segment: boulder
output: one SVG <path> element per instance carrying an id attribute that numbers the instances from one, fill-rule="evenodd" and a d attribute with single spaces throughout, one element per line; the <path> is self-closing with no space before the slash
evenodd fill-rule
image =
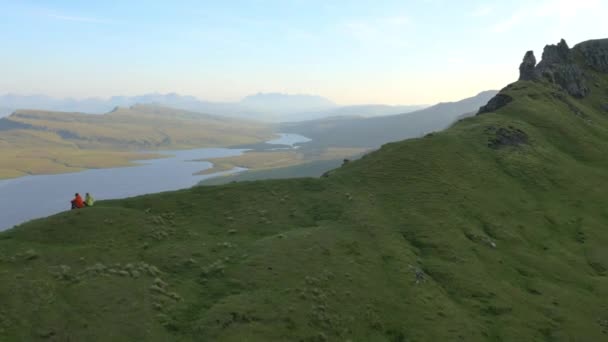
<path id="1" fill-rule="evenodd" d="M 493 133 L 495 136 L 488 141 L 488 147 L 495 149 L 500 149 L 506 147 L 512 147 L 524 144 L 527 144 L 529 139 L 527 134 L 523 131 L 514 127 L 510 126 L 507 128 L 502 127 L 498 128 L 492 127 L 487 130 L 488 133 Z"/>
<path id="2" fill-rule="evenodd" d="M 489 101 L 486 105 L 481 107 L 478 113 L 479 114 L 481 114 L 493 112 L 505 106 L 513 100 L 514 99 L 510 96 L 502 93 L 499 93 Z"/>

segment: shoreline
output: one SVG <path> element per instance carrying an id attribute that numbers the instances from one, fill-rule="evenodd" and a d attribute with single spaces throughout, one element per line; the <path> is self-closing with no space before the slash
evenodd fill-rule
<path id="1" fill-rule="evenodd" d="M 88 170 L 119 168 L 139 166 L 139 162 L 172 157 L 169 155 L 156 152 L 139 152 L 117 151 L 92 151 L 101 161 L 97 160 L 93 161 L 87 161 L 92 155 L 87 153 L 91 151 L 79 150 L 76 156 L 81 157 L 81 161 L 70 161 L 70 156 L 63 157 L 67 160 L 60 157 L 54 158 L 29 158 L 16 155 L 14 159 L 30 159 L 41 163 L 34 169 L 41 169 L 45 168 L 44 171 L 26 171 L 21 168 L 15 169 L 0 169 L 0 181 L 12 180 L 30 176 L 56 175 L 82 172 Z M 102 160 L 109 157 L 112 160 Z"/>

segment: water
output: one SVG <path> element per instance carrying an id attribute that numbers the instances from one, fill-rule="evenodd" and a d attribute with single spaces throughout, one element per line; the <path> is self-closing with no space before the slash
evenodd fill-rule
<path id="1" fill-rule="evenodd" d="M 299 146 L 293 146 L 296 144 L 304 143 L 309 142 L 312 140 L 308 138 L 301 135 L 295 134 L 283 133 L 279 133 L 280 137 L 276 139 L 265 142 L 268 144 L 277 145 L 285 145 L 289 146 L 293 148 L 297 148 Z"/>
<path id="2" fill-rule="evenodd" d="M 69 209 L 71 200 L 76 192 L 82 195 L 87 192 L 91 193 L 96 200 L 124 198 L 144 194 L 175 190 L 190 187 L 205 179 L 245 171 L 246 169 L 239 168 L 207 175 L 193 175 L 198 172 L 212 167 L 212 163 L 192 161 L 217 157 L 238 156 L 246 150 L 221 148 L 203 148 L 199 149 L 160 152 L 172 156 L 167 158 L 140 161 L 137 166 L 105 169 L 92 169 L 74 173 L 51 175 L 38 175 L 0 181 L 0 230 L 4 230 L 29 220 L 47 216 Z M 286 145 L 291 146 L 299 142 L 310 141 L 305 137 L 292 134 L 281 134 L 280 138 L 267 142 L 276 145 Z"/>

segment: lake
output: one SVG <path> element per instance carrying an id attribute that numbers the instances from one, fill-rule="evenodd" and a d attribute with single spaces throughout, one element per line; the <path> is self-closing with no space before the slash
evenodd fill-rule
<path id="1" fill-rule="evenodd" d="M 27 176 L 8 180 L 0 180 L 0 231 L 8 229 L 16 225 L 36 218 L 45 217 L 69 209 L 74 193 L 79 192 L 84 198 L 84 193 L 90 192 L 96 200 L 125 198 L 145 194 L 189 188 L 204 179 L 246 171 L 246 169 L 239 168 L 207 175 L 193 175 L 198 172 L 213 167 L 211 162 L 198 162 L 192 160 L 197 160 L 240 155 L 247 150 L 241 149 L 217 148 L 203 148 L 187 150 L 165 151 L 158 152 L 171 156 L 167 158 L 138 161 L 136 166 L 104 169 L 91 169 L 75 173 Z M 275 145 L 282 145 L 294 148 L 295 144 L 311 141 L 307 138 L 296 134 L 279 134 L 279 138 L 266 142 Z"/>
<path id="2" fill-rule="evenodd" d="M 295 134 L 293 134 L 279 133 L 279 138 L 271 140 L 266 142 L 267 144 L 276 145 L 286 145 L 292 147 L 293 147 L 297 144 L 309 142 L 312 140 L 308 138 L 301 135 Z"/>

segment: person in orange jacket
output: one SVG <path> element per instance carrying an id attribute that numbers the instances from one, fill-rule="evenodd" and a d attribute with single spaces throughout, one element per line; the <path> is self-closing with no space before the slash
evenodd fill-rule
<path id="1" fill-rule="evenodd" d="M 80 193 L 76 193 L 75 196 L 75 198 L 71 201 L 71 205 L 72 205 L 71 209 L 79 209 L 85 207 L 84 202 L 82 198 L 79 194 Z"/>

